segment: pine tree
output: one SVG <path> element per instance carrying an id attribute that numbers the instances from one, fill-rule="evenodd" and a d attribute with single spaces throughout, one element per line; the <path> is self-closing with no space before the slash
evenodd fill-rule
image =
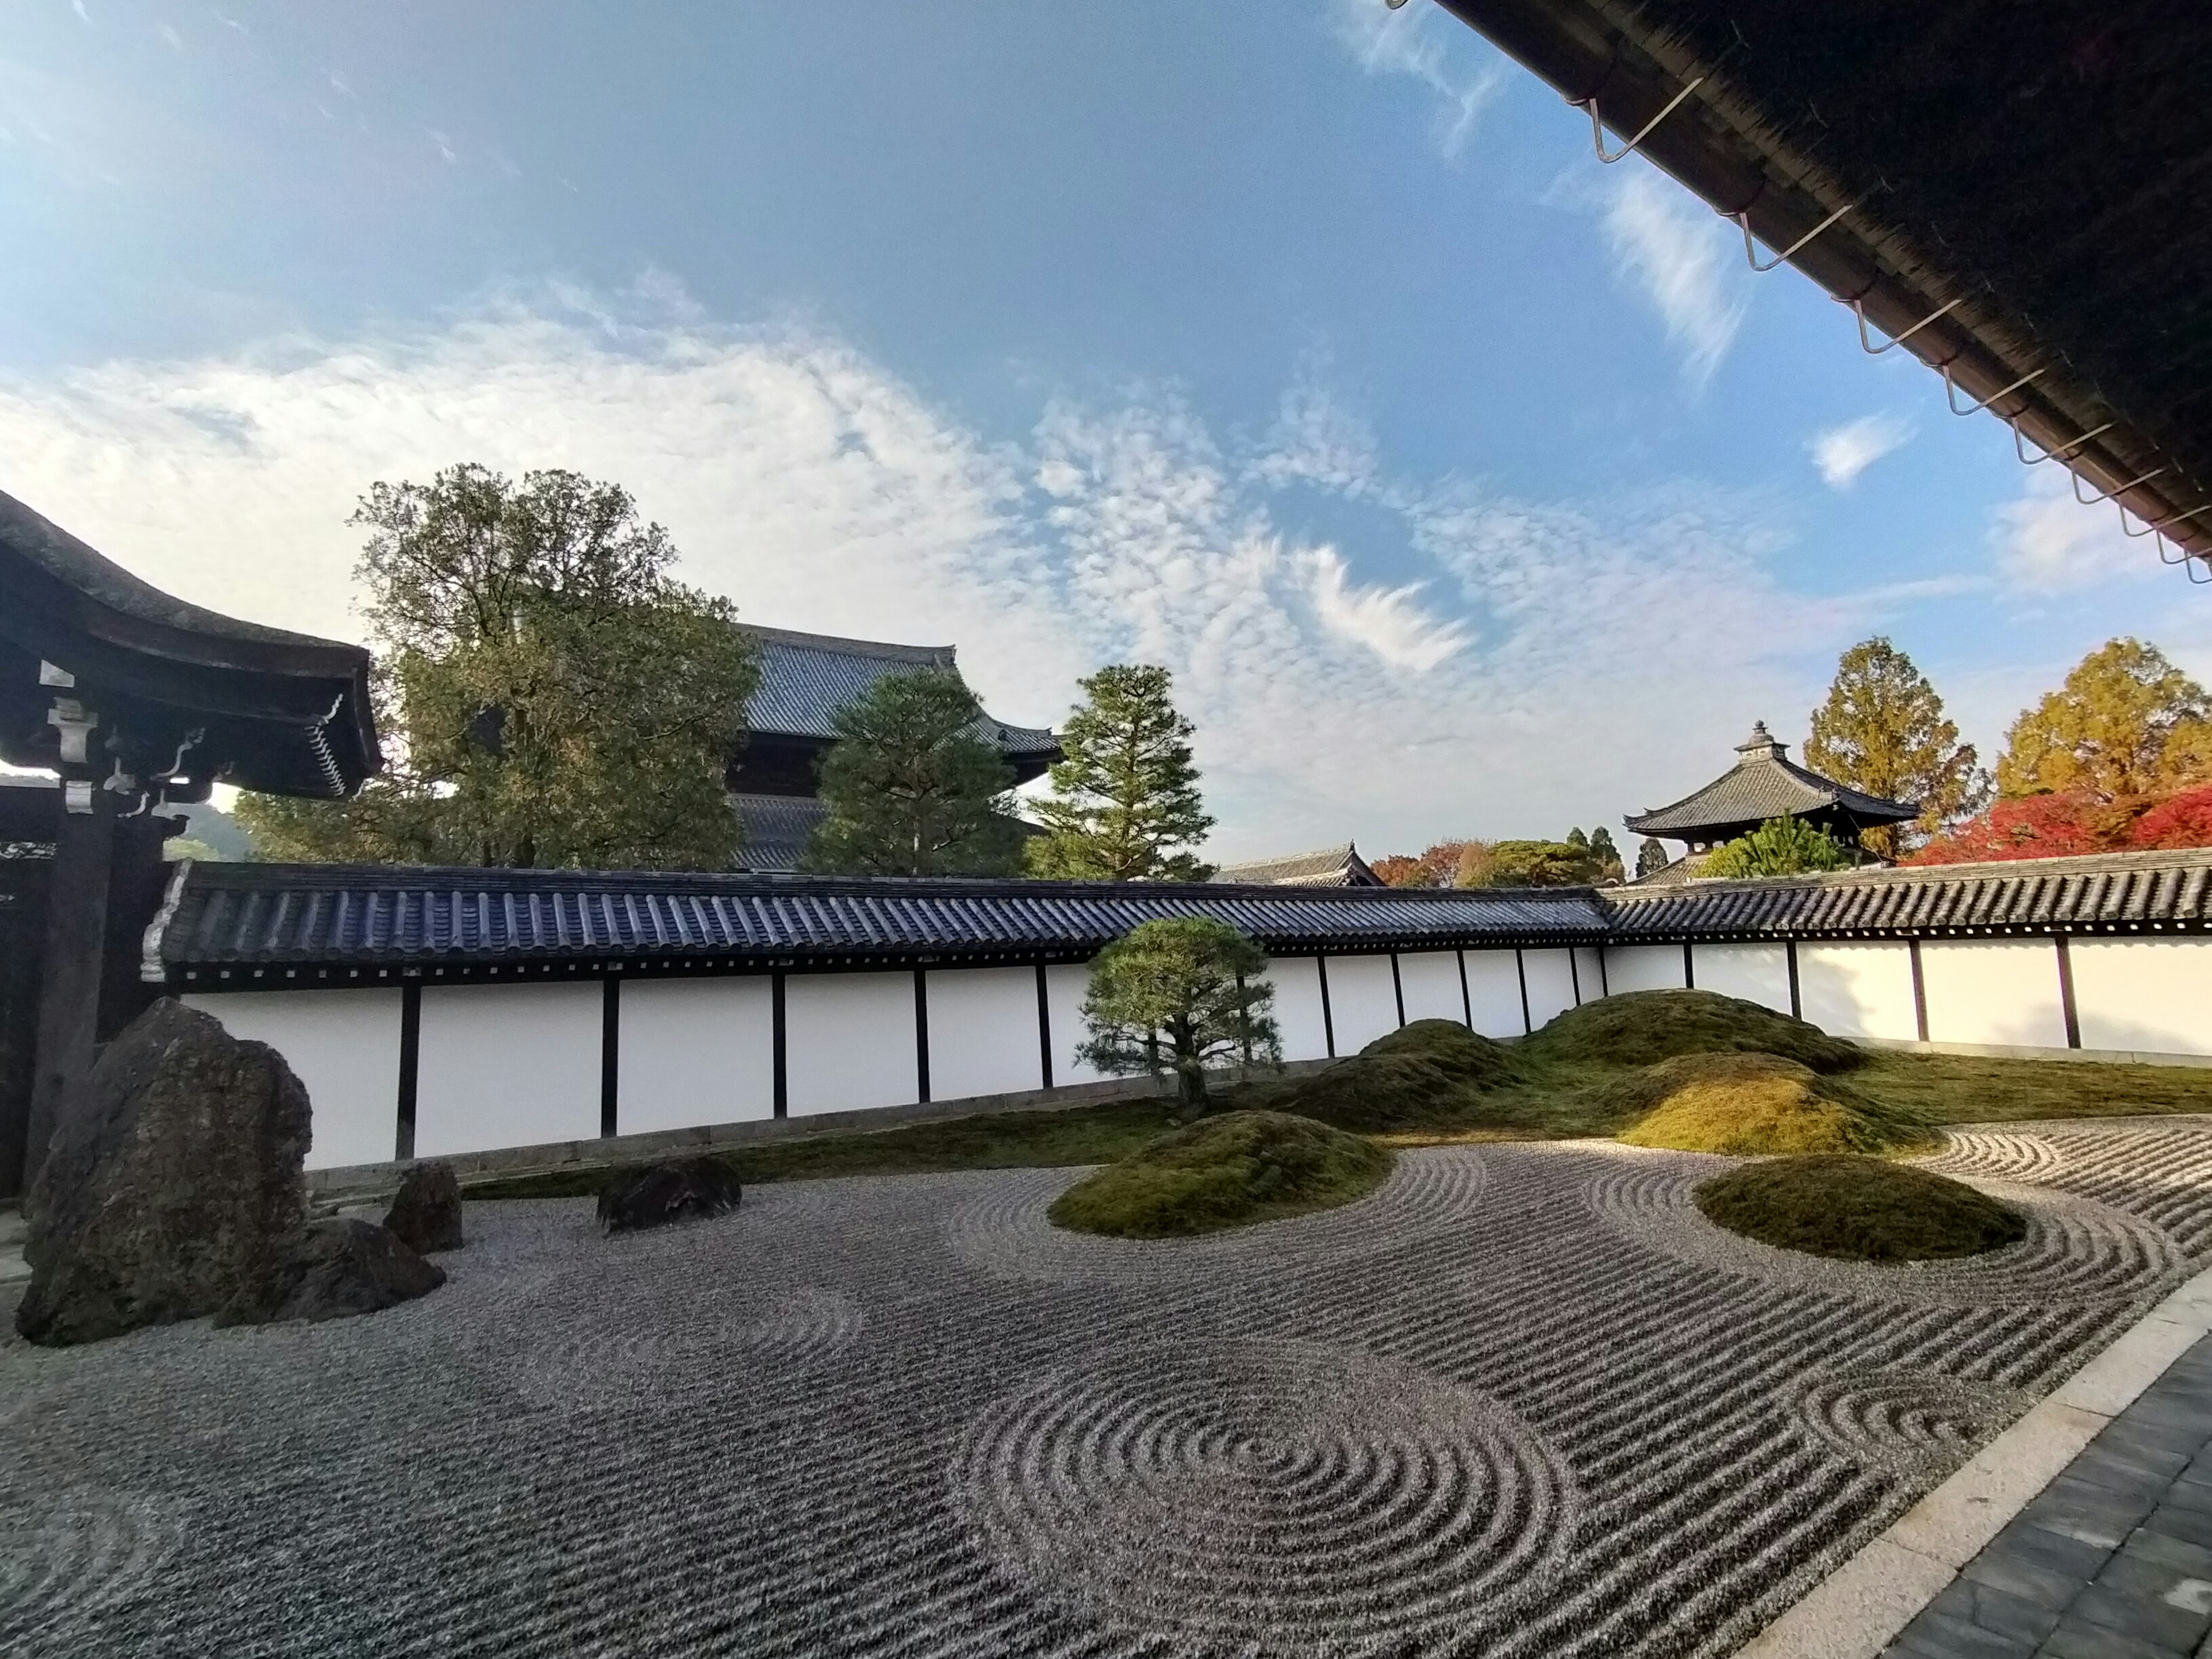
<path id="1" fill-rule="evenodd" d="M 1869 794 L 1921 803 L 1923 811 L 1911 826 L 1914 839 L 1923 839 L 1980 810 L 1989 798 L 1989 782 L 1972 745 L 1960 743 L 1957 726 L 1945 716 L 1942 701 L 1915 665 L 1886 637 L 1877 635 L 1843 653 L 1826 702 L 1813 713 L 1804 758 L 1810 768 Z M 1894 857 L 1902 848 L 1898 825 L 1862 830 L 1861 843 L 1881 856 Z"/>
<path id="2" fill-rule="evenodd" d="M 830 813 L 811 836 L 799 867 L 815 873 L 1008 875 L 1018 872 L 1023 831 L 1009 811 L 1012 773 L 996 748 L 977 733 L 982 714 L 973 694 L 957 675 L 936 669 L 882 677 L 833 717 L 836 741 L 821 762 L 818 788 Z"/>
<path id="3" fill-rule="evenodd" d="M 1599 883 L 1618 883 L 1626 878 L 1623 861 L 1607 829 L 1601 825 L 1593 830 L 1589 839 L 1592 881 Z"/>
<path id="4" fill-rule="evenodd" d="M 1851 862 L 1849 853 L 1825 832 L 1800 817 L 1788 817 L 1765 821 L 1759 829 L 1720 846 L 1711 854 L 1698 873 L 1705 878 L 1736 878 L 1782 875 L 1847 868 Z"/>
<path id="5" fill-rule="evenodd" d="M 2212 701 L 2200 684 L 2175 667 L 2156 647 L 2131 638 L 2115 638 L 2090 653 L 2068 675 L 2063 685 L 2019 717 L 2007 732 L 2008 747 L 1996 769 L 1999 793 L 2012 799 L 2042 793 L 2078 794 L 2106 803 L 2139 802 L 2166 794 L 2212 775 Z"/>
<path id="6" fill-rule="evenodd" d="M 1087 701 L 1072 714 L 1060 735 L 1064 758 L 1049 769 L 1053 795 L 1033 803 L 1032 809 L 1048 831 L 1029 848 L 1030 873 L 1043 878 L 1089 880 L 1203 880 L 1211 870 L 1190 852 L 1214 822 L 1203 810 L 1189 740 L 1195 729 L 1171 704 L 1169 671 L 1156 666 L 1119 665 L 1106 667 L 1080 683 Z"/>
<path id="7" fill-rule="evenodd" d="M 1267 957 L 1255 942 L 1228 925 L 1209 918 L 1190 917 L 1145 921 L 1105 948 L 1093 961 L 1083 1014 L 1091 1035 L 1079 1051 L 1099 1071 L 1121 1074 L 1172 1068 L 1178 1079 L 1180 1100 L 1188 1109 L 1202 1109 L 1206 1100 L 1206 1071 L 1210 1064 L 1279 1062 L 1279 1038 L 1272 1012 L 1273 988 L 1266 977 Z"/>
<path id="8" fill-rule="evenodd" d="M 1636 866 L 1636 876 L 1639 879 L 1656 873 L 1672 861 L 1664 846 L 1657 839 L 1647 836 L 1640 842 Z"/>

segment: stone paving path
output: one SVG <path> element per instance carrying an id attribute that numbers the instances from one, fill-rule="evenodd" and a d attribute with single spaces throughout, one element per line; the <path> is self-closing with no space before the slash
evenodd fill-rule
<path id="1" fill-rule="evenodd" d="M 2212 1659 L 2212 1337 L 2206 1337 L 2182 1357 L 2039 1495 L 1884 1651 L 1890 1659 Z"/>

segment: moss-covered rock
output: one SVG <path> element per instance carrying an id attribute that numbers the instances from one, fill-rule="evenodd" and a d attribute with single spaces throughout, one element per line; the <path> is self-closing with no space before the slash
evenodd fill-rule
<path id="1" fill-rule="evenodd" d="M 1206 1119 L 1158 1138 L 1118 1164 L 1100 1170 L 1063 1193 L 1049 1209 L 1050 1220 L 1070 1230 L 1127 1237 L 1158 1238 L 1192 1235 L 1330 1207 L 1360 1198 L 1381 1183 L 1393 1165 L 1389 1150 L 1304 1116 L 1270 1111 L 1239 1111 Z"/>
<path id="2" fill-rule="evenodd" d="M 1511 1052 L 1503 1044 L 1473 1031 L 1457 1022 L 1433 1018 L 1413 1021 L 1398 1030 L 1375 1040 L 1360 1051 L 1362 1056 L 1418 1059 L 1429 1062 L 1453 1079 L 1478 1088 L 1498 1086 L 1517 1079 Z"/>
<path id="3" fill-rule="evenodd" d="M 1865 1055 L 1854 1043 L 1828 1035 L 1816 1026 L 1754 1003 L 1704 990 L 1626 992 L 1561 1013 L 1521 1044 L 1521 1058 L 1545 1065 L 1644 1066 L 1683 1054 L 1751 1051 L 1779 1055 L 1817 1072 L 1832 1073 L 1862 1065 Z"/>
<path id="4" fill-rule="evenodd" d="M 1961 1182 L 1868 1156 L 1830 1155 L 1764 1159 L 1708 1180 L 1695 1189 L 1694 1202 L 1717 1225 L 1776 1247 L 1836 1258 L 1881 1261 L 1915 1261 L 1972 1255 L 2014 1243 L 2025 1236 L 2026 1224 L 2017 1212 Z"/>
<path id="5" fill-rule="evenodd" d="M 1747 1156 L 1886 1152 L 1931 1145 L 1941 1138 L 1925 1120 L 1910 1110 L 1877 1103 L 1842 1082 L 1778 1055 L 1753 1052 L 1687 1054 L 1656 1064 L 1605 1086 L 1617 1118 L 1636 1120 L 1620 1138 L 1632 1146 Z"/>

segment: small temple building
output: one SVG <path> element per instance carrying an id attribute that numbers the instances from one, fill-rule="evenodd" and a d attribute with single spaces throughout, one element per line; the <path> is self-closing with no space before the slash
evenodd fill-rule
<path id="1" fill-rule="evenodd" d="M 1385 884 L 1357 852 L 1354 843 L 1349 842 L 1304 854 L 1219 866 L 1211 879 L 1224 884 L 1325 887 L 1380 887 Z"/>
<path id="2" fill-rule="evenodd" d="M 1705 854 L 1777 817 L 1800 817 L 1826 832 L 1846 848 L 1856 849 L 1861 830 L 1907 822 L 1919 816 L 1919 805 L 1869 795 L 1793 763 L 1787 757 L 1787 745 L 1774 739 L 1762 721 L 1757 721 L 1747 740 L 1736 746 L 1737 763 L 1731 769 L 1676 803 L 1624 818 L 1625 827 L 1636 835 L 1686 843 L 1686 852 L 1662 869 L 1638 880 L 1647 884 L 1694 879 Z"/>
<path id="3" fill-rule="evenodd" d="M 759 647 L 759 682 L 748 707 L 748 737 L 730 766 L 726 782 L 747 832 L 739 867 L 762 872 L 794 870 L 809 836 L 828 811 L 817 793 L 817 763 L 835 740 L 835 714 L 884 676 L 931 669 L 957 674 L 955 647 L 908 646 L 749 626 L 744 628 Z M 1012 726 L 984 714 L 975 730 L 1004 756 L 1018 784 L 1035 779 L 1061 756 L 1058 740 L 1050 730 Z"/>

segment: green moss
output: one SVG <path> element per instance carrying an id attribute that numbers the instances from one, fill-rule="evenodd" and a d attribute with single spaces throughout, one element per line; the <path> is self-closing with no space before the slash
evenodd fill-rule
<path id="1" fill-rule="evenodd" d="M 1382 1182 L 1392 1167 L 1392 1153 L 1379 1146 L 1305 1117 L 1267 1111 L 1240 1111 L 1208 1118 L 1165 1135 L 1069 1188 L 1050 1206 L 1050 1219 L 1070 1230 L 1126 1237 L 1156 1238 L 1192 1235 L 1335 1206 L 1363 1196 Z"/>
<path id="2" fill-rule="evenodd" d="M 1638 1114 L 1636 1122 L 1619 1138 L 1631 1145 L 1740 1156 L 1887 1152 L 1934 1145 L 1941 1138 L 1921 1114 L 1875 1102 L 1850 1086 L 1778 1055 L 1750 1053 L 1686 1054 L 1649 1066 L 1611 1085 L 1620 1116 Z"/>
<path id="3" fill-rule="evenodd" d="M 1881 1261 L 1913 1261 L 1972 1255 L 2016 1242 L 2025 1236 L 2025 1222 L 2016 1212 L 1960 1182 L 1877 1158 L 1842 1154 L 1765 1159 L 1710 1179 L 1698 1188 L 1693 1197 L 1700 1211 L 1716 1224 L 1773 1246 L 1836 1258 Z"/>
<path id="4" fill-rule="evenodd" d="M 1844 1072 L 1864 1062 L 1864 1052 L 1808 1023 L 1751 1002 L 1700 990 L 1656 990 L 1613 995 L 1563 1012 L 1520 1045 L 1523 1060 L 1541 1066 L 1644 1066 L 1683 1054 L 1741 1051 L 1777 1054 L 1821 1073 Z"/>
<path id="5" fill-rule="evenodd" d="M 1481 1036 L 1451 1020 L 1428 1018 L 1415 1021 L 1368 1044 L 1359 1054 L 1366 1057 L 1415 1059 L 1426 1061 L 1454 1080 L 1477 1087 L 1494 1087 L 1514 1081 L 1519 1075 L 1508 1046 Z"/>

